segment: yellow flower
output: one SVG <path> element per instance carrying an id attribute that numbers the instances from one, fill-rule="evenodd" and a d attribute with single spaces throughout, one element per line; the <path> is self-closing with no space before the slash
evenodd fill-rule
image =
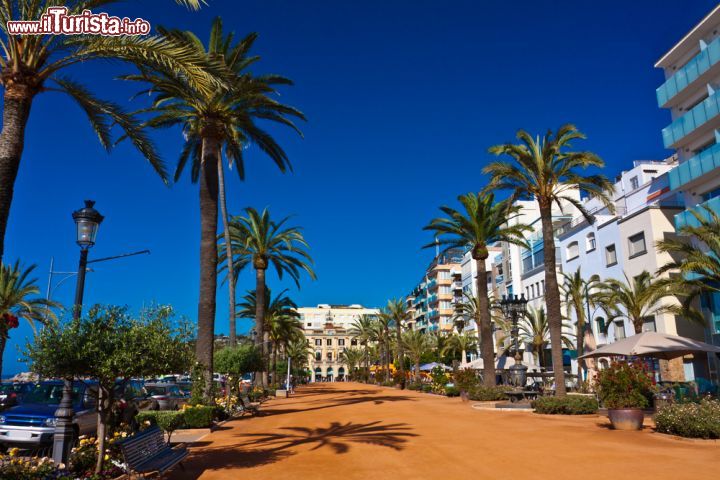
<path id="1" fill-rule="evenodd" d="M 111 460 L 110 459 L 110 455 L 108 454 L 107 454 L 104 456 L 104 460 L 107 461 Z"/>
<path id="2" fill-rule="evenodd" d="M 17 448 L 11 448 L 8 452 L 9 455 L 14 457 L 15 456 L 16 456 L 19 451 L 19 449 Z"/>

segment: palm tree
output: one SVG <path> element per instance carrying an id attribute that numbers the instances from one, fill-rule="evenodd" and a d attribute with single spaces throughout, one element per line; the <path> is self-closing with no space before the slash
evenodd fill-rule
<path id="1" fill-rule="evenodd" d="M 468 194 L 457 197 L 463 207 L 464 212 L 445 206 L 440 208 L 446 217 L 435 218 L 423 229 L 434 231 L 437 237 L 436 241 L 424 247 L 428 248 L 439 244 L 449 248 L 469 247 L 477 269 L 476 283 L 479 319 L 478 328 L 481 345 L 480 349 L 484 364 L 483 376 L 485 385 L 495 386 L 494 354 L 489 297 L 488 298 L 486 261 L 489 256 L 488 246 L 498 242 L 505 242 L 523 246 L 527 245 L 522 234 L 531 228 L 521 223 L 509 226 L 509 222 L 518 216 L 521 207 L 513 205 L 511 199 L 495 203 L 493 193 Z"/>
<path id="2" fill-rule="evenodd" d="M 396 340 L 398 367 L 401 380 L 400 387 L 404 390 L 406 380 L 405 376 L 404 351 L 402 340 L 402 331 L 403 323 L 408 317 L 407 306 L 405 300 L 402 298 L 390 299 L 385 308 L 386 313 L 391 321 L 394 323 L 396 332 Z"/>
<path id="3" fill-rule="evenodd" d="M 404 349 L 407 350 L 409 356 L 414 365 L 415 375 L 414 374 L 415 381 L 419 381 L 420 375 L 420 364 L 421 358 L 431 347 L 431 343 L 430 338 L 419 330 L 410 330 L 403 333 L 402 340 Z"/>
<path id="4" fill-rule="evenodd" d="M 59 304 L 34 296 L 39 295 L 40 291 L 35 278 L 29 278 L 36 266 L 23 269 L 17 261 L 14 265 L 0 264 L 0 377 L 2 373 L 2 359 L 10 329 L 17 327 L 17 318 L 25 318 L 34 330 L 34 321 L 44 324 L 49 318 L 56 318 L 50 308 L 59 308 Z"/>
<path id="5" fill-rule="evenodd" d="M 610 211 L 614 211 L 611 194 L 614 188 L 611 182 L 603 175 L 584 175 L 579 171 L 592 167 L 603 168 L 604 162 L 595 154 L 588 151 L 571 151 L 571 141 L 586 138 L 574 125 L 563 125 L 556 133 L 548 131 L 543 138 L 534 138 L 524 130 L 517 131 L 518 144 L 511 143 L 490 147 L 490 153 L 509 156 L 512 160 L 491 162 L 482 172 L 491 176 L 487 190 L 506 189 L 512 192 L 511 199 L 532 198 L 537 201 L 541 218 L 546 291 L 545 298 L 550 325 L 553 371 L 559 397 L 566 394 L 562 355 L 562 316 L 555 254 L 556 250 L 552 210 L 554 204 L 561 208 L 564 202 L 571 203 L 590 223 L 594 222 L 594 218 L 572 194 L 579 190 L 598 198 Z"/>
<path id="6" fill-rule="evenodd" d="M 276 92 L 275 84 L 290 84 L 289 80 L 275 75 L 254 76 L 246 70 L 259 59 L 247 55 L 257 35 L 251 34 L 233 45 L 233 34 L 223 35 L 221 19 L 217 18 L 213 23 L 207 48 L 190 32 L 171 31 L 167 35 L 198 55 L 208 59 L 221 59 L 225 68 L 230 71 L 227 89 L 200 90 L 188 82 L 186 76 L 174 71 L 149 71 L 142 68 L 139 75 L 129 75 L 122 78 L 150 84 L 145 92 L 154 96 L 152 107 L 142 112 L 152 114 L 146 125 L 153 128 L 166 128 L 179 125 L 183 128 L 184 144 L 175 173 L 175 181 L 179 179 L 187 163 L 191 162 L 191 181 L 199 183 L 201 231 L 200 264 L 200 290 L 198 308 L 198 337 L 196 353 L 199 362 L 204 365 L 206 381 L 210 381 L 212 366 L 212 340 L 214 331 L 218 260 L 217 237 L 219 195 L 223 195 L 220 205 L 223 212 L 226 264 L 228 271 L 230 331 L 231 343 L 235 343 L 236 334 L 234 308 L 236 275 L 225 202 L 223 152 L 231 168 L 235 167 L 242 180 L 244 176 L 243 148 L 253 142 L 277 164 L 282 172 L 290 168 L 288 157 L 278 143 L 256 123 L 257 118 L 295 127 L 288 117 L 304 118 L 300 112 L 269 97 Z"/>
<path id="7" fill-rule="evenodd" d="M 340 355 L 340 361 L 347 366 L 348 370 L 348 374 L 351 379 L 354 379 L 356 369 L 362 362 L 365 354 L 362 350 L 353 347 L 349 347 L 342 351 Z"/>
<path id="8" fill-rule="evenodd" d="M 275 378 L 277 373 L 277 356 L 280 350 L 287 351 L 287 347 L 291 342 L 304 337 L 303 329 L 299 319 L 299 314 L 293 309 L 292 313 L 279 315 L 274 314 L 267 317 L 267 327 L 269 339 L 272 344 L 271 348 L 272 354 L 272 364 L 270 370 L 273 376 L 273 383 L 278 383 Z"/>
<path id="9" fill-rule="evenodd" d="M 440 330 L 436 330 L 431 332 L 427 335 L 430 348 L 434 351 L 436 355 L 437 361 L 442 362 L 443 360 L 443 351 L 445 350 L 448 343 L 449 337 L 446 332 Z"/>
<path id="10" fill-rule="evenodd" d="M 551 339 L 551 332 L 549 322 L 544 308 L 535 309 L 531 307 L 518 321 L 518 338 L 520 343 L 528 344 L 532 345 L 533 353 L 536 362 L 539 366 L 544 367 L 544 357 L 543 353 L 546 345 Z M 505 353 L 512 349 L 511 325 L 509 322 L 500 324 L 503 334 L 498 339 L 498 343 L 502 345 L 501 350 Z M 561 342 L 567 348 L 573 348 L 572 335 L 563 332 L 561 336 Z M 567 322 L 562 322 L 562 327 L 565 331 L 572 330 L 572 325 Z M 556 378 L 556 389 L 558 384 Z"/>
<path id="11" fill-rule="evenodd" d="M 286 345 L 286 355 L 290 360 L 296 371 L 305 369 L 308 364 L 308 357 L 313 350 L 304 334 L 293 339 Z"/>
<path id="12" fill-rule="evenodd" d="M 392 344 L 392 339 L 390 333 L 390 327 L 392 320 L 386 309 L 382 309 L 380 313 L 375 319 L 374 326 L 375 338 L 382 350 L 380 362 L 385 372 L 385 377 L 388 381 L 390 378 L 390 367 L 392 352 L 391 346 Z"/>
<path id="13" fill-rule="evenodd" d="M 660 305 L 659 301 L 663 298 L 671 295 L 666 283 L 657 281 L 647 270 L 630 280 L 625 273 L 625 282 L 615 279 L 607 279 L 601 285 L 601 292 L 598 299 L 609 316 L 606 326 L 617 320 L 628 319 L 633 326 L 635 334 L 641 333 L 646 318 L 654 318 L 656 314 L 669 313 L 680 313 L 677 305 Z"/>
<path id="14" fill-rule="evenodd" d="M 65 73 L 70 67 L 95 59 L 119 60 L 162 70 L 174 70 L 185 76 L 199 89 L 208 90 L 216 89 L 221 85 L 205 67 L 207 59 L 199 57 L 172 38 L 164 36 L 144 36 L 56 35 L 32 36 L 10 35 L 7 29 L 7 21 L 39 19 L 49 6 L 67 6 L 69 14 L 78 14 L 84 10 L 115 2 L 112 0 L 19 0 L 11 1 L 7 0 L 0 3 L 0 82 L 4 88 L 4 105 L 2 129 L 0 133 L 0 262 L 4 252 L 4 239 L 17 176 L 25 144 L 25 132 L 33 102 L 39 93 L 54 91 L 66 94 L 76 102 L 85 113 L 102 146 L 110 151 L 114 143 L 111 133 L 112 127 L 117 124 L 140 152 L 144 155 L 162 179 L 166 178 L 165 166 L 135 118 L 124 111 L 119 105 L 99 99 L 82 84 L 68 77 Z M 197 0 L 177 1 L 197 9 L 201 3 Z"/>
<path id="15" fill-rule="evenodd" d="M 682 300 L 682 315 L 687 319 L 701 325 L 707 325 L 706 320 L 701 311 L 694 306 L 696 300 L 720 292 L 720 216 L 707 206 L 700 210 L 689 210 L 696 220 L 681 227 L 676 238 L 658 241 L 656 245 L 659 252 L 670 254 L 672 260 L 658 270 L 658 276 L 671 272 L 676 273 L 668 278 L 662 278 L 656 281 L 657 288 L 666 288 Z"/>
<path id="16" fill-rule="evenodd" d="M 264 332 L 266 284 L 266 271 L 272 265 L 281 280 L 286 273 L 299 286 L 300 276 L 303 270 L 313 279 L 317 278 L 312 268 L 312 260 L 307 250 L 309 247 L 299 227 L 285 227 L 288 217 L 276 221 L 272 220 L 268 208 L 260 212 L 250 207 L 245 209 L 246 217 L 234 217 L 229 223 L 230 241 L 229 245 L 233 245 L 234 257 L 233 261 L 237 264 L 252 264 L 256 275 L 257 309 L 255 315 L 255 327 L 258 334 L 256 341 L 265 358 L 267 353 L 262 332 Z M 266 375 L 262 374 L 262 384 L 267 385 Z"/>
<path id="17" fill-rule="evenodd" d="M 575 335 L 577 344 L 576 349 L 578 356 L 578 373 L 580 379 L 584 378 L 582 373 L 585 369 L 585 360 L 579 357 L 585 353 L 584 337 L 587 331 L 592 336 L 592 330 L 590 325 L 591 319 L 591 308 L 598 304 L 601 283 L 599 275 L 592 275 L 587 281 L 582 277 L 580 266 L 573 274 L 563 273 L 564 281 L 561 290 L 566 308 L 566 319 L 571 320 L 573 311 L 575 313 L 576 323 Z"/>
<path id="18" fill-rule="evenodd" d="M 365 378 L 366 382 L 369 381 L 369 344 L 372 340 L 374 336 L 375 317 L 371 315 L 364 314 L 354 320 L 349 329 L 349 334 L 363 346 L 365 366 Z"/>
<path id="19" fill-rule="evenodd" d="M 462 334 L 453 334 L 448 339 L 447 345 L 444 348 L 442 354 L 445 355 L 449 354 L 455 357 L 459 354 L 461 359 L 461 364 L 466 364 L 467 353 L 473 353 L 477 351 L 478 338 L 472 335 Z"/>

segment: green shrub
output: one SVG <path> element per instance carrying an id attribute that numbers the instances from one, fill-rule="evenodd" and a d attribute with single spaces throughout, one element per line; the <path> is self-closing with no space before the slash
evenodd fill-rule
<path id="1" fill-rule="evenodd" d="M 210 406 L 195 406 L 189 407 L 183 410 L 184 424 L 183 423 L 184 428 L 206 428 L 211 426 L 213 421 L 214 413 L 215 408 Z"/>
<path id="2" fill-rule="evenodd" d="M 470 400 L 479 401 L 494 401 L 507 400 L 508 398 L 506 392 L 512 390 L 512 387 L 506 386 L 501 386 L 489 387 L 478 385 L 468 392 Z"/>
<path id="3" fill-rule="evenodd" d="M 592 397 L 570 395 L 565 397 L 558 397 L 552 396 L 540 397 L 532 403 L 536 413 L 543 414 L 578 415 L 585 414 L 592 414 L 597 412 L 598 408 L 598 403 L 596 399 Z"/>
<path id="4" fill-rule="evenodd" d="M 422 392 L 426 393 L 430 393 L 432 390 L 432 386 L 429 384 L 422 384 L 421 389 Z"/>
<path id="5" fill-rule="evenodd" d="M 654 391 L 651 377 L 643 364 L 638 362 L 634 363 L 614 362 L 608 368 L 601 370 L 597 376 L 596 389 L 599 399 L 606 408 L 612 409 L 635 408 L 645 408 L 650 405 Z"/>
<path id="6" fill-rule="evenodd" d="M 142 411 L 137 414 L 136 419 L 141 426 L 149 424 L 158 426 L 163 431 L 171 435 L 176 430 L 180 428 L 184 425 L 184 413 L 181 411 Z"/>
<path id="7" fill-rule="evenodd" d="M 422 389 L 422 383 L 420 382 L 413 382 L 409 384 L 408 384 L 407 388 L 410 390 L 414 390 L 418 391 Z"/>
<path id="8" fill-rule="evenodd" d="M 454 386 L 446 386 L 445 389 L 445 395 L 449 397 L 456 397 L 460 395 L 460 390 L 458 387 Z"/>
<path id="9" fill-rule="evenodd" d="M 660 409 L 655 418 L 657 431 L 685 437 L 693 438 L 716 439 L 720 438 L 720 401 L 705 399 L 698 403 L 686 403 L 669 405 Z"/>
<path id="10" fill-rule="evenodd" d="M 479 380 L 476 371 L 468 368 L 469 369 L 462 369 L 453 374 L 453 380 L 455 385 L 462 391 L 469 392 L 479 384 Z"/>

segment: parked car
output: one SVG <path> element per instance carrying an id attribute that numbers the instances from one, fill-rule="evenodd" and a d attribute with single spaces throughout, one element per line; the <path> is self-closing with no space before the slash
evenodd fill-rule
<path id="1" fill-rule="evenodd" d="M 178 385 L 173 383 L 146 383 L 145 388 L 152 399 L 157 402 L 157 409 L 162 410 L 176 410 L 178 409 L 187 402 L 187 398 Z"/>
<path id="2" fill-rule="evenodd" d="M 145 387 L 145 382 L 141 380 L 130 380 L 125 382 L 117 382 L 115 394 L 116 401 L 113 421 L 115 424 L 124 423 L 130 425 L 134 425 L 134 417 L 138 412 L 146 410 L 159 410 L 159 403 L 150 394 Z"/>
<path id="3" fill-rule="evenodd" d="M 24 394 L 31 390 L 35 384 L 25 382 L 27 383 L 6 383 L 0 384 L 0 412 L 20 403 Z"/>
<path id="4" fill-rule="evenodd" d="M 3 446 L 14 445 L 27 447 L 43 445 L 52 442 L 56 423 L 55 413 L 62 397 L 63 381 L 46 381 L 38 384 L 24 395 L 22 404 L 12 407 L 0 414 L 0 442 Z M 73 422 L 74 432 L 76 436 L 95 433 L 97 420 L 96 409 L 97 386 L 87 382 L 73 382 L 73 407 L 74 413 Z"/>
<path id="5" fill-rule="evenodd" d="M 190 396 L 192 392 L 192 382 L 190 381 L 182 381 L 177 383 L 178 386 L 183 393 L 186 397 L 190 397 Z"/>

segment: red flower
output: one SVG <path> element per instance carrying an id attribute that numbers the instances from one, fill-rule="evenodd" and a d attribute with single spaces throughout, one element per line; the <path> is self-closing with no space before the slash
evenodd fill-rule
<path id="1" fill-rule="evenodd" d="M 19 322 L 18 317 L 13 315 L 9 313 L 5 313 L 2 317 L 8 329 L 11 329 L 16 328 L 19 326 Z"/>

